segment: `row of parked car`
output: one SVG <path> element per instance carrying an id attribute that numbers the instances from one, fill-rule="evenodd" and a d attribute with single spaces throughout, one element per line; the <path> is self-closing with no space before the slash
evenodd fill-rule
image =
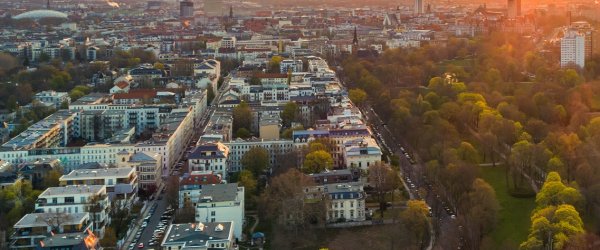
<path id="1" fill-rule="evenodd" d="M 174 209 L 170 208 L 169 208 L 162 214 L 160 218 L 161 220 L 154 231 L 151 239 L 148 243 L 149 246 L 154 246 L 160 244 L 161 239 L 164 237 L 165 231 L 171 220 L 173 215 L 174 215 Z"/>

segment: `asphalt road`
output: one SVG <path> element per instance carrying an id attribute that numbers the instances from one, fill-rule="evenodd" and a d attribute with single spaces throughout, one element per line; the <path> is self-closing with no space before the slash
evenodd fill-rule
<path id="1" fill-rule="evenodd" d="M 144 228 L 140 238 L 136 243 L 136 249 L 140 249 L 137 247 L 139 243 L 144 243 L 144 249 L 160 249 L 160 241 L 157 245 L 149 246 L 149 242 L 151 239 L 155 229 L 160 221 L 160 218 L 166 209 L 167 205 L 166 198 L 161 200 L 156 200 L 156 204 L 158 204 L 154 212 L 151 217 L 148 221 L 148 225 Z"/>
<path id="2" fill-rule="evenodd" d="M 134 249 L 160 249 L 160 241 L 157 245 L 149 246 L 149 242 L 152 238 L 152 236 L 161 219 L 160 218 L 168 206 L 163 194 L 163 199 L 159 200 L 150 201 L 150 204 L 158 204 L 153 213 L 147 213 L 143 216 L 151 216 L 146 227 L 142 228 L 143 220 L 138 220 L 131 226 L 136 227 L 135 232 L 140 231 L 142 232 L 139 239 L 135 243 Z M 218 101 L 222 95 L 223 91 L 228 87 L 229 77 L 227 77 L 212 102 L 203 115 L 200 122 L 199 126 L 194 128 L 194 135 L 188 143 L 188 147 L 195 146 L 198 139 L 217 107 Z M 170 166 L 170 168 L 163 169 L 163 176 L 166 177 L 172 174 L 175 169 L 175 166 Z M 123 247 L 123 249 L 128 249 L 131 243 L 128 241 Z M 185 169 L 187 164 L 183 164 L 185 165 L 179 170 L 179 174 L 183 174 L 180 172 Z M 181 162 L 184 158 L 182 154 L 177 162 Z M 140 243 L 144 244 L 144 248 L 138 248 Z M 185 149 L 184 154 L 186 154 L 187 148 Z"/>

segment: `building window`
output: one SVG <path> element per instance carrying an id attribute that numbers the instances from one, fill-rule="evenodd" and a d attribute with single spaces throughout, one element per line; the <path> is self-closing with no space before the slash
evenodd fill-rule
<path id="1" fill-rule="evenodd" d="M 211 216 L 215 216 L 216 215 L 216 211 L 211 211 Z"/>

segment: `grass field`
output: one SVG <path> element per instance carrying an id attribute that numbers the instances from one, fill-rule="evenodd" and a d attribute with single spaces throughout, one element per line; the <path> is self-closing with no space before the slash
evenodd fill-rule
<path id="1" fill-rule="evenodd" d="M 535 206 L 535 198 L 515 198 L 510 195 L 505 184 L 505 178 L 504 169 L 501 165 L 496 167 L 481 167 L 481 173 L 483 178 L 495 189 L 498 200 L 501 206 L 498 223 L 496 228 L 491 234 L 491 236 L 498 246 L 509 240 L 518 245 L 526 239 L 530 225 L 530 215 Z"/>

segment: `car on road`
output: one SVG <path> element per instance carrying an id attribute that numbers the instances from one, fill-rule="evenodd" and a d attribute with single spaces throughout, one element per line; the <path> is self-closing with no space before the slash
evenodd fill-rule
<path id="1" fill-rule="evenodd" d="M 139 243 L 138 248 L 143 249 L 144 247 L 144 243 Z"/>

